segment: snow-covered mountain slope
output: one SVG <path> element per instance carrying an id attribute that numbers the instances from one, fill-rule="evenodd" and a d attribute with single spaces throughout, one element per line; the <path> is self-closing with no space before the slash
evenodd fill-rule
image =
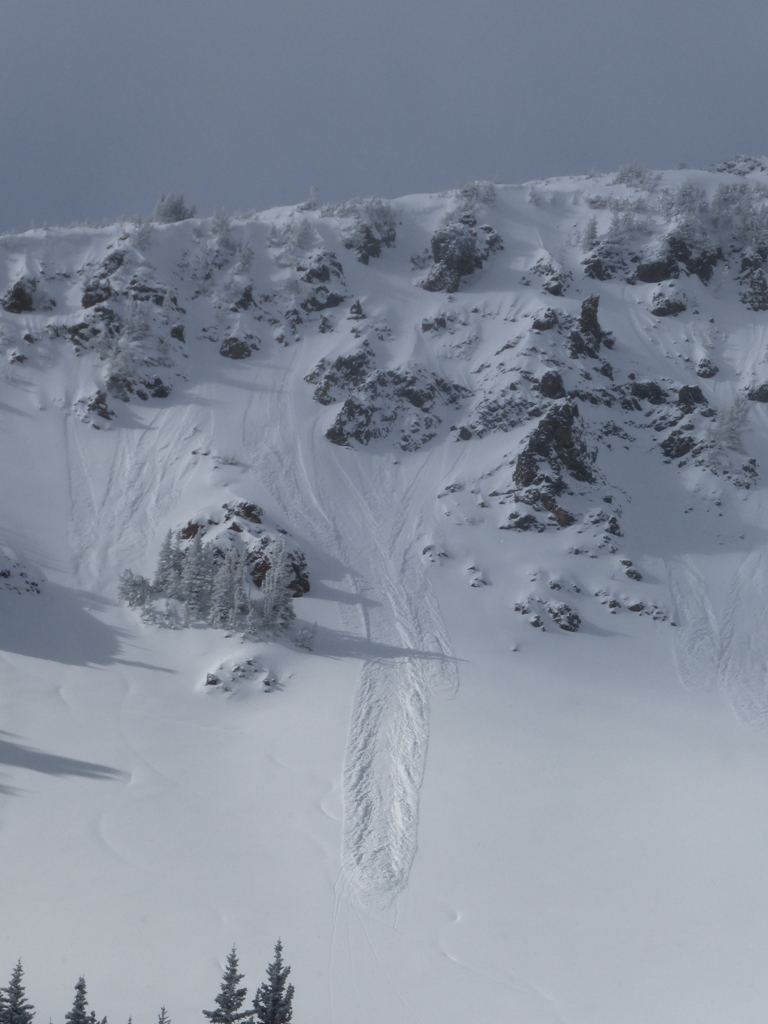
<path id="1" fill-rule="evenodd" d="M 170 223 L 42 230 L 0 239 L 1 469 L 0 570 L 2 949 L 8 973 L 20 955 L 39 1014 L 62 1014 L 83 971 L 96 1013 L 150 1020 L 164 1002 L 175 1020 L 212 1005 L 222 961 L 234 940 L 253 989 L 280 935 L 296 986 L 296 1019 L 324 1022 L 583 1021 L 759 1021 L 768 1003 L 765 890 L 768 644 L 762 625 L 766 575 L 768 161 L 739 159 L 712 171 L 642 171 L 508 186 L 472 185 L 446 194 Z M 150 625 L 117 599 L 118 579 L 127 568 L 151 578 L 168 530 L 182 544 L 245 550 L 254 588 L 263 582 L 265 544 L 281 535 L 293 560 L 296 625 L 275 641 L 181 622 L 175 613 Z"/>

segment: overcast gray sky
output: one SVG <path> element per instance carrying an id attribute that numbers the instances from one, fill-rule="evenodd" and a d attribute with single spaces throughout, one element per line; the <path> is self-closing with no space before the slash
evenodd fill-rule
<path id="1" fill-rule="evenodd" d="M 611 170 L 633 160 L 653 167 L 702 166 L 740 152 L 766 153 L 768 4 L 760 0 L 382 0 L 0 0 L 0 230 L 150 212 L 161 191 L 183 192 L 204 213 L 301 202 L 315 184 L 323 201 L 377 194 L 387 196 L 446 188 L 474 178 L 514 182 L 593 169 Z"/>

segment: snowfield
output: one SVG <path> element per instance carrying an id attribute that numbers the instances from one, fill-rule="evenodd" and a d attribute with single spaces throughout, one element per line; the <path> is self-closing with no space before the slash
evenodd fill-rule
<path id="1" fill-rule="evenodd" d="M 767 162 L 735 162 L 712 171 L 642 172 L 463 190 L 327 209 L 285 208 L 238 219 L 36 231 L 0 238 L 0 857 L 4 866 L 0 947 L 7 977 L 20 956 L 39 1019 L 62 1019 L 82 972 L 97 1015 L 151 1022 L 164 1003 L 174 1021 L 197 1019 L 212 1003 L 233 942 L 253 996 L 279 936 L 293 972 L 296 1024 L 451 1024 L 477 1019 L 535 1024 L 758 1024 L 768 1008 L 768 632 L 762 627 L 768 594 L 764 468 L 768 463 L 768 283 Z M 311 590 L 294 602 L 297 625 L 275 640 L 194 625 L 171 630 L 148 624 L 117 598 L 118 579 L 127 567 L 150 578 L 168 530 L 186 545 L 216 509 L 235 502 L 257 505 L 265 525 L 306 555 Z M 317 623 L 311 652 L 294 643 L 299 628 Z"/>

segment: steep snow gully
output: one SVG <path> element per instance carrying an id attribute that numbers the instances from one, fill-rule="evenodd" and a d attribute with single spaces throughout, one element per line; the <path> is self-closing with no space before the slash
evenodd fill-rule
<path id="1" fill-rule="evenodd" d="M 343 771 L 343 803 L 342 866 L 344 882 L 350 893 L 372 908 L 385 908 L 405 888 L 417 846 L 419 795 L 426 764 L 432 694 L 454 694 L 459 680 L 451 646 L 418 546 L 429 529 L 416 502 L 415 478 L 419 476 L 419 490 L 444 456 L 436 450 L 402 466 L 391 450 L 365 462 L 365 476 L 354 452 L 328 445 L 314 409 L 296 414 L 301 402 L 287 396 L 302 393 L 304 372 L 292 365 L 284 376 L 276 372 L 269 393 L 268 431 L 256 433 L 247 411 L 243 421 L 243 444 L 290 528 L 343 565 L 339 587 L 342 622 L 364 658 L 353 704 Z M 294 438 L 294 456 L 287 466 L 277 438 Z"/>

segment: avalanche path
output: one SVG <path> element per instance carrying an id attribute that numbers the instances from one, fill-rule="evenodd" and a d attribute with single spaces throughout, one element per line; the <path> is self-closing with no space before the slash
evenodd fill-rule
<path id="1" fill-rule="evenodd" d="M 668 579 L 677 627 L 672 641 L 677 669 L 684 686 L 691 689 L 710 688 L 717 680 L 720 644 L 719 626 L 710 602 L 705 581 L 688 559 L 667 562 Z"/>
<path id="2" fill-rule="evenodd" d="M 720 665 L 720 684 L 738 719 L 744 724 L 764 726 L 768 723 L 768 639 L 765 632 L 765 610 L 768 600 L 768 558 L 764 549 L 757 549 L 745 558 L 734 575 L 729 591 L 724 616 Z"/>
<path id="3" fill-rule="evenodd" d="M 365 657 L 352 710 L 343 774 L 342 868 L 346 884 L 367 905 L 383 909 L 405 888 L 417 846 L 419 794 L 425 768 L 429 735 L 430 697 L 435 690 L 452 695 L 458 684 L 458 675 L 445 627 L 420 552 L 427 529 L 419 496 L 435 494 L 444 456 L 439 452 L 418 454 L 400 464 L 392 451 L 359 460 L 353 450 L 335 447 L 325 439 L 316 408 L 300 398 L 307 389 L 293 358 L 287 372 L 276 370 L 269 393 L 269 433 L 252 434 L 247 410 L 243 420 L 243 438 L 247 456 L 256 467 L 289 526 L 346 567 L 346 577 L 340 587 L 350 593 L 352 604 L 341 606 L 343 626 L 365 638 L 360 645 Z M 292 446 L 289 458 L 283 445 L 288 437 Z"/>

